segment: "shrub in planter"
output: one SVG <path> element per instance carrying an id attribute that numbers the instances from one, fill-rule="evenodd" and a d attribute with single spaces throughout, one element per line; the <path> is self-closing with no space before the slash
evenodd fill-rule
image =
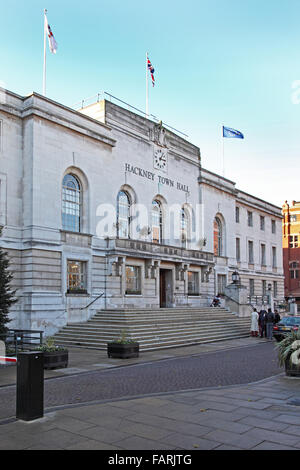
<path id="1" fill-rule="evenodd" d="M 42 345 L 36 349 L 44 353 L 43 358 L 44 356 L 44 369 L 54 369 L 64 367 L 65 369 L 68 365 L 68 351 L 66 348 L 55 345 L 53 338 L 48 338 L 43 345 Z"/>
<path id="2" fill-rule="evenodd" d="M 135 341 L 128 337 L 125 331 L 123 331 L 118 339 L 111 342 L 107 344 L 107 353 L 109 358 L 122 358 L 120 359 L 139 357 L 139 343 Z"/>
<path id="3" fill-rule="evenodd" d="M 300 377 L 300 330 L 295 330 L 290 333 L 281 341 L 276 345 L 278 351 L 278 355 L 279 365 L 285 367 L 286 375 L 291 376 L 296 376 Z"/>

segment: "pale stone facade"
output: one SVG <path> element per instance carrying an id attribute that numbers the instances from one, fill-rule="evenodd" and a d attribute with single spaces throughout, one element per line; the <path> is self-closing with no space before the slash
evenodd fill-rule
<path id="1" fill-rule="evenodd" d="M 0 225 L 4 227 L 0 243 L 9 253 L 19 300 L 11 312 L 13 320 L 11 327 L 41 329 L 51 335 L 67 323 L 85 321 L 100 309 L 174 307 L 182 305 L 197 306 L 209 304 L 213 295 L 231 280 L 231 273 L 238 268 L 243 284 L 254 278 L 254 293 L 260 295 L 260 282 L 276 282 L 278 298 L 283 290 L 281 237 L 281 213 L 279 208 L 237 190 L 234 183 L 201 168 L 200 149 L 164 127 L 108 101 L 99 102 L 78 112 L 36 94 L 24 98 L 8 91 L 0 107 L 1 136 L 0 155 Z M 214 220 L 216 216 L 222 225 L 220 256 L 214 256 Z M 253 241 L 255 262 L 248 264 L 247 241 Z M 266 260 L 261 264 L 256 251 L 264 244 Z M 253 227 L 246 226 L 246 210 L 253 212 Z M 236 258 L 236 238 L 241 238 L 240 261 Z M 265 218 L 265 230 L 260 230 L 256 220 L 261 216 Z M 240 223 L 235 222 L 235 206 L 240 207 Z M 276 267 L 271 265 L 271 257 L 276 247 Z M 271 233 L 270 221 L 275 219 L 276 233 Z M 68 229 L 68 224 L 78 223 L 78 229 Z M 70 176 L 77 189 L 65 180 Z M 124 197 L 130 202 L 127 208 Z"/>
<path id="2" fill-rule="evenodd" d="M 200 193 L 204 208 L 203 217 L 203 232 L 209 234 L 207 247 L 208 251 L 214 251 L 213 238 L 211 234 L 214 218 L 219 217 L 222 223 L 223 234 L 222 235 L 224 243 L 220 255 L 215 257 L 215 285 L 218 290 L 218 277 L 225 277 L 227 285 L 231 282 L 230 276 L 233 271 L 238 271 L 241 280 L 241 284 L 247 288 L 248 296 L 251 296 L 251 303 L 260 307 L 263 299 L 266 303 L 267 292 L 270 287 L 274 298 L 280 303 L 284 298 L 284 281 L 283 272 L 281 227 L 282 219 L 280 208 L 237 189 L 234 182 L 202 169 L 200 180 Z"/>

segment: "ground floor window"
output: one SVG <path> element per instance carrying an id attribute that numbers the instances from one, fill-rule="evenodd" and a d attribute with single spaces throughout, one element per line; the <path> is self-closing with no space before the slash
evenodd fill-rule
<path id="1" fill-rule="evenodd" d="M 68 260 L 67 265 L 67 293 L 87 293 L 87 262 L 78 261 L 74 260 Z"/>
<path id="2" fill-rule="evenodd" d="M 189 271 L 188 274 L 188 295 L 199 295 L 199 273 L 197 272 L 193 272 Z"/>
<path id="3" fill-rule="evenodd" d="M 249 279 L 249 294 L 250 296 L 254 296 L 254 279 Z"/>
<path id="4" fill-rule="evenodd" d="M 277 297 L 278 293 L 277 281 L 273 281 L 273 293 L 274 297 Z"/>
<path id="5" fill-rule="evenodd" d="M 141 294 L 141 268 L 137 266 L 126 266 L 126 294 Z"/>

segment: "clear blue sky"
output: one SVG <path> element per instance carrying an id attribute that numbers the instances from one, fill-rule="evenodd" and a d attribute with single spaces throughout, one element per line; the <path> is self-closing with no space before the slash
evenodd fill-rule
<path id="1" fill-rule="evenodd" d="M 292 103 L 293 82 L 300 79 L 300 0 L 246 0 L 242 2 L 238 0 L 162 0 L 111 0 L 107 2 L 88 0 L 77 2 L 66 0 L 46 0 L 8 1 L 0 0 L 0 81 L 7 88 L 21 95 L 42 91 L 43 49 L 43 9 L 48 8 L 48 18 L 59 47 L 56 57 L 48 52 L 47 96 L 69 106 L 100 91 L 106 91 L 141 109 L 145 109 L 145 55 L 147 51 L 155 69 L 156 87 L 150 90 L 150 112 L 165 122 L 189 135 L 189 140 L 201 148 L 202 166 L 222 175 L 222 161 L 221 128 L 222 124 L 244 132 L 245 140 L 225 139 L 225 176 L 236 182 L 238 188 L 280 206 L 286 200 L 300 200 L 299 169 L 300 117 L 300 104 Z"/>

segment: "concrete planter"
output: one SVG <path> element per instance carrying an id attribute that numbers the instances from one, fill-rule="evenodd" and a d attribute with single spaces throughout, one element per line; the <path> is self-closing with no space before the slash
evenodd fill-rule
<path id="1" fill-rule="evenodd" d="M 62 351 L 48 352 L 44 352 L 44 369 L 48 369 L 65 368 L 68 366 L 68 350 L 60 350 Z"/>
<path id="2" fill-rule="evenodd" d="M 291 376 L 300 377 L 300 366 L 292 364 L 288 358 L 285 362 L 285 371 L 287 376 Z"/>
<path id="3" fill-rule="evenodd" d="M 139 343 L 129 343 L 125 344 L 119 343 L 108 343 L 107 346 L 107 353 L 109 358 L 122 358 L 120 359 L 139 357 Z"/>

